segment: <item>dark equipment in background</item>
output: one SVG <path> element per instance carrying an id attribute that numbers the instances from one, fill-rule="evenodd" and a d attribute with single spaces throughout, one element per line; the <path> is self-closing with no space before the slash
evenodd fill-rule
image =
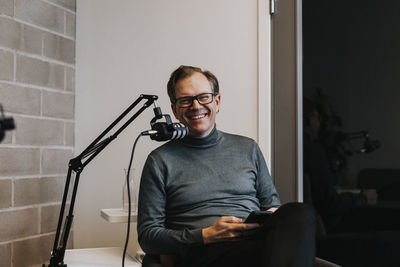
<path id="1" fill-rule="evenodd" d="M 360 131 L 356 132 L 348 133 L 341 132 L 337 132 L 335 137 L 336 141 L 336 143 L 341 145 L 345 153 L 350 156 L 354 154 L 355 153 L 366 153 L 366 154 L 370 153 L 380 147 L 380 142 L 377 140 L 371 140 L 369 137 L 369 132 L 367 131 Z M 361 139 L 363 142 L 360 148 L 356 148 L 351 141 L 352 140 L 359 140 L 357 139 Z M 346 143 L 351 147 L 347 148 L 344 145 Z"/>
<path id="2" fill-rule="evenodd" d="M 320 116 L 320 120 L 321 124 L 319 134 L 319 139 L 327 154 L 327 156 L 330 162 L 330 169 L 339 176 L 344 176 L 347 169 L 347 164 L 348 158 L 357 154 L 368 154 L 379 148 L 381 144 L 379 140 L 372 140 L 368 131 L 365 130 L 352 132 L 345 132 L 341 130 L 342 126 L 342 120 L 334 111 L 329 100 L 329 97 L 323 93 L 323 89 L 317 87 L 311 99 L 316 103 L 316 108 Z"/>
<path id="3" fill-rule="evenodd" d="M 15 126 L 13 118 L 9 117 L 5 117 L 2 105 L 0 103 L 0 142 L 4 139 L 5 133 L 5 131 L 11 130 L 15 129 Z"/>

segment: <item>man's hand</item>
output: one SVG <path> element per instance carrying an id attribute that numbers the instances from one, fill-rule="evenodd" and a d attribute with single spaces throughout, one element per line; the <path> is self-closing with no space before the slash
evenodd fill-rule
<path id="1" fill-rule="evenodd" d="M 274 207 L 270 208 L 266 211 L 269 211 L 273 213 L 277 210 L 278 210 L 278 207 Z"/>
<path id="2" fill-rule="evenodd" d="M 230 241 L 238 240 L 242 235 L 243 237 L 243 232 L 254 229 L 259 227 L 260 225 L 255 223 L 247 224 L 242 223 L 242 219 L 231 216 L 227 217 L 221 217 L 211 226 L 202 230 L 203 239 L 205 244 L 213 243 L 215 242 Z"/>

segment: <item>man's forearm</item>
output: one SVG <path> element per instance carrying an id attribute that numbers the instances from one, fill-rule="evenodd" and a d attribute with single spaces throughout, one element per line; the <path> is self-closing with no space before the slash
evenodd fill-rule
<path id="1" fill-rule="evenodd" d="M 152 227 L 138 232 L 139 236 L 139 243 L 142 248 L 146 253 L 151 254 L 174 254 L 178 252 L 181 248 L 188 246 L 192 246 L 199 245 L 203 244 L 201 229 L 193 229 L 175 230 L 169 229 L 162 227 Z"/>

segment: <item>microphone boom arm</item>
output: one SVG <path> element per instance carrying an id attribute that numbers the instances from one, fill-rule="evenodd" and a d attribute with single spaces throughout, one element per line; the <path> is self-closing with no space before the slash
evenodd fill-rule
<path id="1" fill-rule="evenodd" d="M 74 207 L 80 175 L 86 165 L 90 162 L 110 143 L 131 123 L 147 108 L 153 104 L 158 98 L 158 96 L 141 94 L 135 102 L 133 103 L 109 126 L 79 155 L 69 161 L 68 170 L 59 216 L 58 220 L 58 224 L 53 247 L 48 267 L 64 267 L 68 266 L 64 262 L 64 257 L 70 231 L 74 215 L 73 214 Z M 103 139 L 120 121 L 128 115 L 130 111 L 140 103 L 143 99 L 147 100 L 142 107 L 117 130 L 112 135 L 107 138 Z M 71 181 L 72 172 L 75 172 L 75 177 L 69 210 L 64 223 L 64 228 L 60 239 L 61 230 L 63 223 L 63 218 L 67 200 L 68 193 Z M 159 109 L 157 106 L 154 110 Z M 47 265 L 43 264 L 42 266 L 44 267 Z"/>

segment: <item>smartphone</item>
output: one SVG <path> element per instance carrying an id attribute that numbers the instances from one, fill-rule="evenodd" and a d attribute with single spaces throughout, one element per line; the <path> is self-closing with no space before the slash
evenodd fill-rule
<path id="1" fill-rule="evenodd" d="M 247 218 L 244 223 L 257 223 L 262 224 L 274 213 L 271 211 L 252 211 Z"/>

